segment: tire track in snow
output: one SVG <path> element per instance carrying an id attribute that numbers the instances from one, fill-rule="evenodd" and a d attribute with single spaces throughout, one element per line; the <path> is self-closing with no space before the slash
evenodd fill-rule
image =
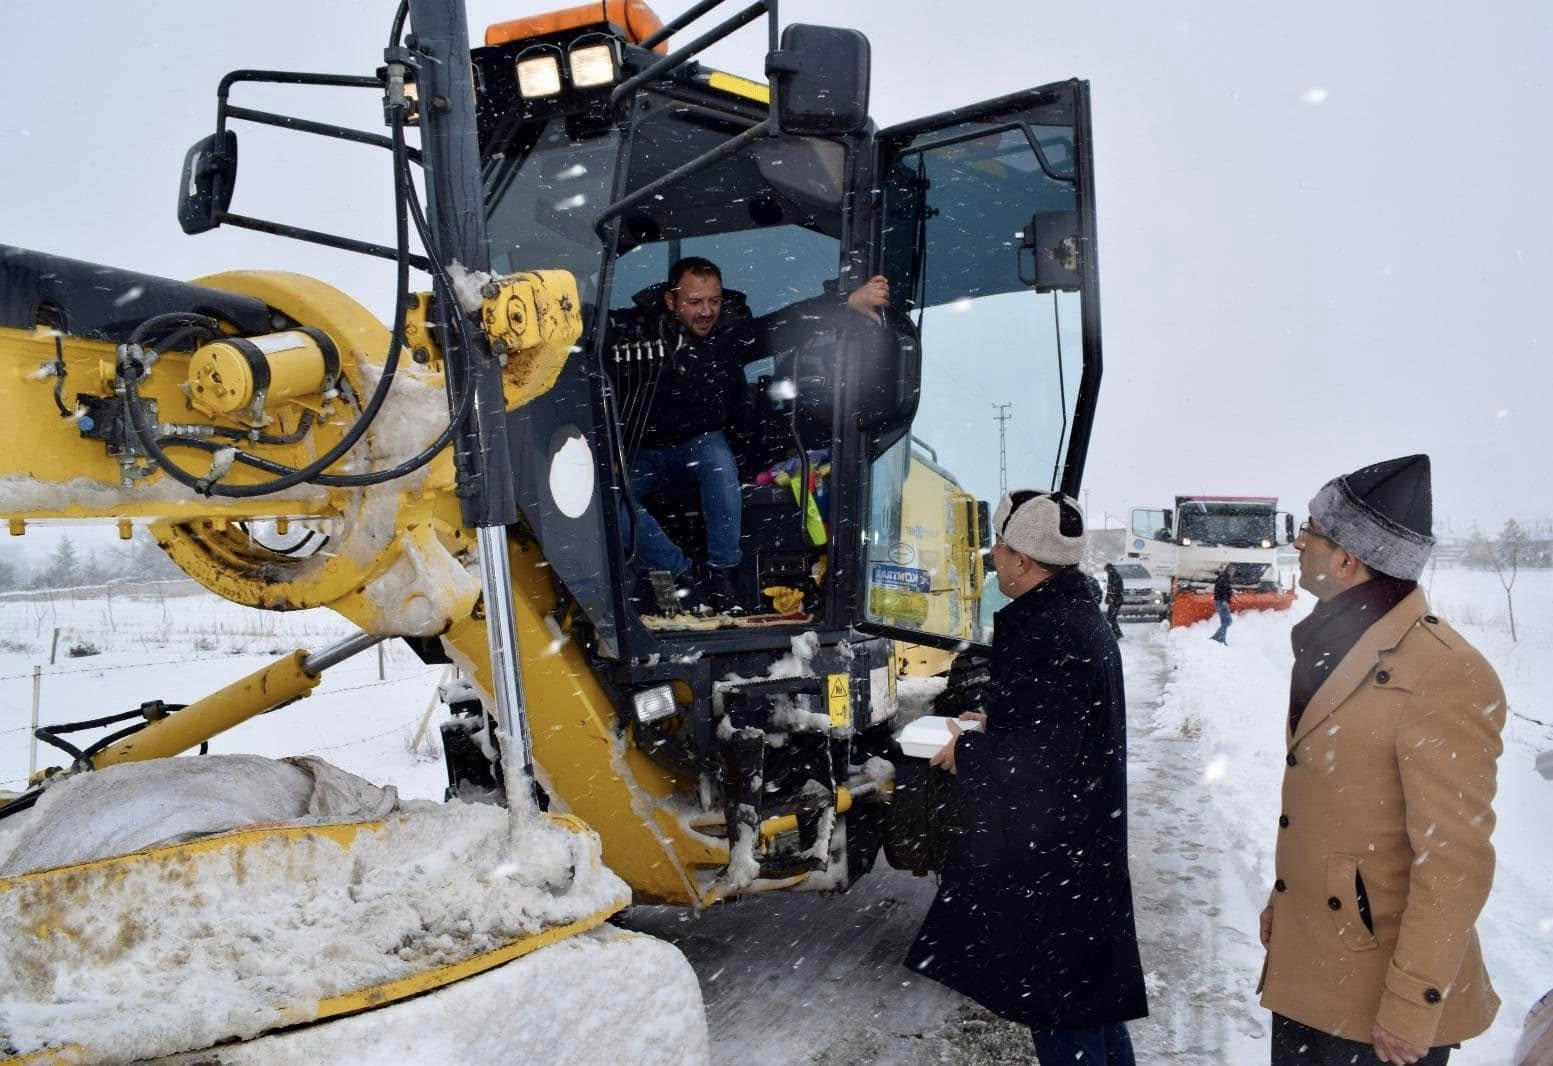
<path id="1" fill-rule="evenodd" d="M 1122 643 L 1128 697 L 1129 847 L 1137 926 L 1149 991 L 1150 1017 L 1129 1025 L 1139 1062 L 1168 1061 L 1205 1066 L 1265 1060 L 1266 1017 L 1254 1000 L 1255 972 L 1247 972 L 1243 959 L 1256 945 L 1256 909 L 1245 900 L 1244 889 L 1230 871 L 1226 831 L 1205 787 L 1199 741 L 1193 736 L 1155 736 L 1152 724 L 1170 669 L 1159 629 L 1133 626 Z"/>

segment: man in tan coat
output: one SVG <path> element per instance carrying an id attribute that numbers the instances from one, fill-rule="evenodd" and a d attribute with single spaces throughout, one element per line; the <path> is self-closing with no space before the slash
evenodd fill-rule
<path id="1" fill-rule="evenodd" d="M 1451 1047 L 1486 1030 L 1499 1005 L 1485 970 L 1474 925 L 1488 895 L 1494 869 L 1492 802 L 1506 710 L 1502 686 L 1484 658 L 1431 610 L 1416 583 L 1433 545 L 1429 460 L 1422 454 L 1376 464 L 1322 486 L 1294 545 L 1300 552 L 1300 584 L 1319 601 L 1311 615 L 1293 628 L 1294 663 L 1274 886 L 1260 924 L 1267 955 L 1261 1004 L 1272 1011 L 1274 1066 L 1373 1062 L 1444 1064 Z"/>

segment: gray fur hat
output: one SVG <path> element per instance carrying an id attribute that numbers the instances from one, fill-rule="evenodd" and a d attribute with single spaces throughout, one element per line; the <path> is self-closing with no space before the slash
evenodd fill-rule
<path id="1" fill-rule="evenodd" d="M 1309 515 L 1323 535 L 1359 559 L 1372 570 L 1396 578 L 1415 581 L 1421 576 L 1433 547 L 1431 470 L 1429 456 L 1418 454 L 1373 464 L 1326 483 L 1309 503 Z"/>
<path id="2" fill-rule="evenodd" d="M 993 532 L 1011 548 L 1046 566 L 1075 566 L 1082 560 L 1085 544 L 1085 525 L 1083 515 L 1076 502 L 1062 494 L 1022 488 L 1005 493 L 1000 500 L 993 517 Z"/>

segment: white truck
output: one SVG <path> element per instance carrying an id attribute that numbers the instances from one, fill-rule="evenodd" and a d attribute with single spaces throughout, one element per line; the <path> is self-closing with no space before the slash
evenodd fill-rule
<path id="1" fill-rule="evenodd" d="M 1169 590 L 1171 626 L 1189 625 L 1214 615 L 1213 585 L 1220 572 L 1228 566 L 1233 589 L 1231 611 L 1286 610 L 1294 603 L 1296 570 L 1285 552 L 1295 535 L 1292 514 L 1278 510 L 1277 498 L 1218 495 L 1177 495 L 1172 509 L 1134 508 L 1131 512 L 1125 558 L 1147 567 L 1157 583 Z"/>

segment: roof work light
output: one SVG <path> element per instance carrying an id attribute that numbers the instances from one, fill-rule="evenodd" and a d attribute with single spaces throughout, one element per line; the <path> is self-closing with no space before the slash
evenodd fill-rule
<path id="1" fill-rule="evenodd" d="M 515 62 L 516 74 L 521 95 L 527 100 L 559 95 L 562 85 L 558 51 L 548 48 L 529 50 L 517 57 Z"/>
<path id="2" fill-rule="evenodd" d="M 591 88 L 611 84 L 617 79 L 618 64 L 614 40 L 610 38 L 594 37 L 576 44 L 567 55 L 572 86 L 579 89 Z"/>

